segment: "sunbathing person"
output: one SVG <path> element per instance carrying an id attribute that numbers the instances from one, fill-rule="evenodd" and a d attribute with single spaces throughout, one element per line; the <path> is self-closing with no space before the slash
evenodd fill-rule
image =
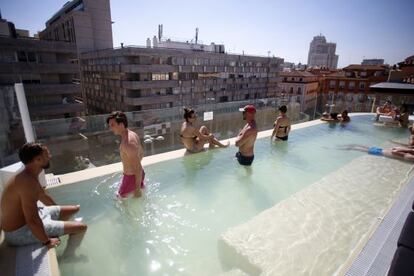
<path id="1" fill-rule="evenodd" d="M 212 148 L 216 146 L 223 148 L 228 147 L 229 144 L 225 145 L 221 143 L 211 134 L 209 130 L 206 126 L 202 126 L 198 129 L 194 126 L 197 119 L 197 115 L 194 109 L 188 108 L 184 108 L 184 116 L 185 122 L 183 122 L 181 129 L 181 135 L 180 133 L 181 140 L 188 152 L 193 153 L 201 152 L 204 148 L 204 144 L 209 143 L 209 147 Z"/>
<path id="2" fill-rule="evenodd" d="M 395 116 L 395 112 L 393 109 L 391 101 L 387 100 L 384 104 L 385 105 L 377 107 L 376 112 L 376 121 L 379 121 L 380 116 L 389 116 L 393 117 Z"/>
<path id="3" fill-rule="evenodd" d="M 377 147 L 371 147 L 359 145 L 351 145 L 344 148 L 346 150 L 354 150 L 359 151 L 366 152 L 373 155 L 389 157 L 390 158 L 399 159 L 410 162 L 414 162 L 414 149 L 410 148 L 385 148 L 385 149 Z"/>

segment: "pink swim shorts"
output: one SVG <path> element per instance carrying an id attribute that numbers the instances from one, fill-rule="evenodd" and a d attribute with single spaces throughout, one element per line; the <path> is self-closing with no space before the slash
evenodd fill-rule
<path id="1" fill-rule="evenodd" d="M 127 194 L 133 193 L 137 188 L 135 182 L 135 175 L 128 175 L 124 174 L 123 177 L 122 182 L 120 186 L 118 191 L 118 195 L 121 197 L 125 197 L 129 195 Z M 145 173 L 143 169 L 142 173 L 141 188 L 142 188 L 146 187 L 144 185 Z"/>

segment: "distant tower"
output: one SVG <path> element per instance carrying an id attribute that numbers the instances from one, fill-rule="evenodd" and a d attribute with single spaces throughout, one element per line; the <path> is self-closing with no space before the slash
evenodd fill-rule
<path id="1" fill-rule="evenodd" d="M 197 26 L 196 31 L 195 40 L 195 44 L 197 44 L 198 40 L 198 32 L 199 30 Z"/>
<path id="2" fill-rule="evenodd" d="M 308 67 L 327 67 L 333 69 L 337 68 L 338 59 L 338 55 L 335 54 L 336 50 L 336 43 L 327 43 L 326 38 L 322 35 L 318 35 L 320 36 L 315 36 L 310 44 L 309 52 L 308 57 Z"/>
<path id="3" fill-rule="evenodd" d="M 156 36 L 154 34 L 153 41 L 153 47 L 156 48 L 158 47 L 158 40 Z"/>
<path id="4" fill-rule="evenodd" d="M 158 27 L 158 39 L 161 43 L 161 41 L 163 34 L 163 26 L 161 23 Z"/>
<path id="5" fill-rule="evenodd" d="M 151 48 L 151 42 L 150 38 L 147 38 L 146 42 L 146 46 L 147 48 Z"/>

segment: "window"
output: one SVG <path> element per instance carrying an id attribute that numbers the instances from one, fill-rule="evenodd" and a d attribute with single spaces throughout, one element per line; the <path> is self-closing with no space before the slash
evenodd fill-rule
<path id="1" fill-rule="evenodd" d="M 353 90 L 355 87 L 355 82 L 354 81 L 350 81 L 348 84 L 348 88 L 349 90 Z"/>
<path id="2" fill-rule="evenodd" d="M 361 89 L 365 89 L 365 82 L 360 82 L 359 85 L 360 90 Z"/>
<path id="3" fill-rule="evenodd" d="M 335 88 L 336 84 L 336 81 L 334 80 L 330 80 L 329 84 L 329 88 L 332 88 L 330 89 Z"/>
<path id="4" fill-rule="evenodd" d="M 360 76 L 362 77 L 366 77 L 367 76 L 367 72 L 366 71 L 362 71 L 361 73 L 360 71 Z"/>
<path id="5" fill-rule="evenodd" d="M 152 78 L 153 82 L 155 80 L 169 80 L 169 74 L 167 73 L 163 73 L 159 74 L 152 74 Z"/>
<path id="6" fill-rule="evenodd" d="M 344 89 L 345 87 L 345 81 L 340 81 L 339 83 L 339 87 L 340 89 Z"/>
<path id="7" fill-rule="evenodd" d="M 302 90 L 301 91 L 301 87 L 298 87 L 297 92 L 297 94 L 301 94 Z"/>

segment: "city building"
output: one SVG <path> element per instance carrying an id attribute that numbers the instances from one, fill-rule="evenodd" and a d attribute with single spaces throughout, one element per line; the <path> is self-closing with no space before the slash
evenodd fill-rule
<path id="1" fill-rule="evenodd" d="M 321 35 L 314 37 L 310 44 L 308 56 L 308 67 L 327 67 L 331 69 L 336 69 L 338 62 L 338 55 L 335 54 L 336 50 L 336 43 L 328 43 L 325 37 Z"/>
<path id="2" fill-rule="evenodd" d="M 68 41 L 76 44 L 78 53 L 95 50 L 113 48 L 112 25 L 109 0 L 73 0 L 68 2 L 46 22 L 46 28 L 38 34 L 41 40 Z"/>
<path id="3" fill-rule="evenodd" d="M 337 111 L 344 109 L 346 109 L 351 112 L 367 111 L 371 111 L 371 107 L 373 99 L 373 95 L 369 88 L 371 85 L 382 82 L 387 80 L 389 68 L 386 66 L 360 65 L 356 64 L 354 65 L 349 65 L 341 70 L 325 76 L 322 86 L 322 105 L 333 105 Z"/>
<path id="4" fill-rule="evenodd" d="M 414 84 L 414 55 L 409 57 L 408 57 L 403 61 L 398 63 L 398 65 L 393 67 L 390 71 L 389 77 L 388 78 L 388 82 L 407 83 L 409 83 Z"/>
<path id="5" fill-rule="evenodd" d="M 77 53 L 76 44 L 67 42 L 40 40 L 29 36 L 28 31 L 15 29 L 14 24 L 4 19 L 0 19 L 0 108 L 2 115 L 0 142 L 0 163 L 5 164 L 2 160 L 16 148 L 14 144 L 18 145 L 23 138 L 21 127 L 21 122 L 15 97 L 14 84 L 23 82 L 31 120 L 53 119 L 77 116 L 83 114 L 85 110 L 81 97 L 81 91 L 79 75 L 79 65 L 77 61 Z"/>
<path id="6" fill-rule="evenodd" d="M 309 114 L 313 114 L 316 107 L 316 101 L 319 85 L 319 77 L 307 71 L 294 70 L 290 72 L 280 72 L 280 78 L 281 80 L 279 84 L 280 96 L 286 102 L 296 102 L 300 104 L 300 111 Z"/>
<path id="7" fill-rule="evenodd" d="M 383 82 L 375 84 L 370 86 L 370 92 L 375 93 L 376 97 L 376 105 L 381 105 L 387 100 L 391 100 L 394 105 L 398 106 L 404 103 L 407 105 L 410 113 L 414 111 L 414 55 L 408 57 L 403 61 L 398 63 L 398 66 L 394 66 L 389 73 L 387 82 Z"/>
<path id="8" fill-rule="evenodd" d="M 362 60 L 361 65 L 384 65 L 384 59 L 363 59 L 363 62 Z"/>
<path id="9" fill-rule="evenodd" d="M 262 57 L 228 54 L 212 51 L 193 50 L 189 49 L 152 48 L 146 47 L 125 47 L 85 53 L 81 55 L 81 67 L 83 86 L 83 94 L 89 114 L 107 113 L 114 110 L 135 111 L 165 108 L 190 105 L 195 106 L 211 103 L 218 103 L 259 99 L 275 97 L 277 91 L 278 73 L 283 59 L 271 57 Z"/>

